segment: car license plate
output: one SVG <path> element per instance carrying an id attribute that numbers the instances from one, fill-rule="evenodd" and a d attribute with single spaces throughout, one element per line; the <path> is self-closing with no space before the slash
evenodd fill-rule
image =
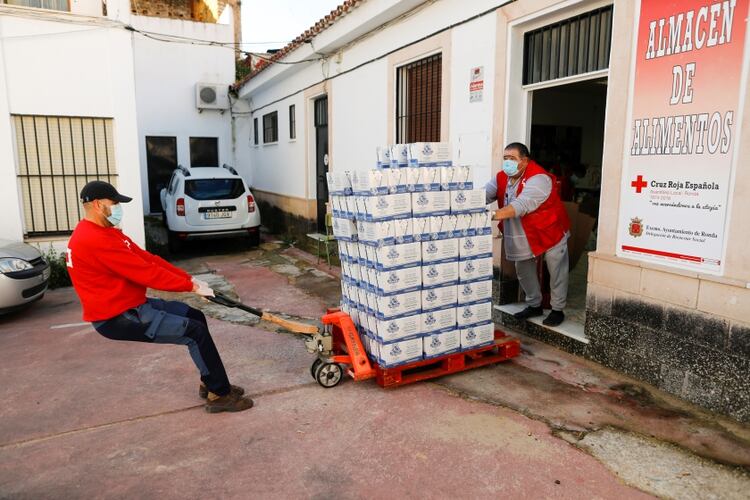
<path id="1" fill-rule="evenodd" d="M 48 268 L 43 271 L 43 278 L 44 280 L 48 280 L 50 276 L 51 272 L 50 268 Z"/>
<path id="2" fill-rule="evenodd" d="M 232 213 L 228 210 L 217 210 L 215 211 L 209 211 L 205 212 L 205 219 L 211 219 L 230 218 Z"/>

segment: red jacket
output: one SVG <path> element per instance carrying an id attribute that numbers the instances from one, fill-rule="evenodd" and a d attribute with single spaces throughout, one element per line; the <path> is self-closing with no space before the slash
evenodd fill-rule
<path id="1" fill-rule="evenodd" d="M 160 258 L 142 249 L 120 230 L 113 227 L 105 228 L 86 220 L 81 220 L 77 225 L 69 241 L 66 260 L 68 271 L 75 289 L 82 303 L 84 321 L 92 322 L 110 319 L 129 309 L 143 304 L 146 300 L 146 289 L 151 288 L 160 290 L 188 292 L 193 288 L 192 279 L 190 275 Z"/>
<path id="2" fill-rule="evenodd" d="M 534 256 L 541 255 L 560 241 L 570 228 L 570 222 L 565 208 L 560 199 L 556 184 L 556 178 L 531 159 L 528 164 L 517 187 L 516 196 L 520 195 L 527 180 L 534 175 L 546 175 L 550 177 L 552 182 L 552 189 L 549 196 L 536 210 L 521 217 L 521 223 Z M 497 175 L 497 184 L 498 188 L 497 197 L 499 207 L 503 208 L 508 180 L 508 176 L 501 170 Z M 499 226 L 502 231 L 502 221 Z"/>

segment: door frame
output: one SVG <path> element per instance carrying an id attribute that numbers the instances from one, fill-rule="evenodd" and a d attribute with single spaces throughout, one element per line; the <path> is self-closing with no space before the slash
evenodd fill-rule
<path id="1" fill-rule="evenodd" d="M 148 204 L 148 214 L 157 214 L 163 212 L 160 203 L 156 211 L 151 204 L 151 187 L 149 177 L 149 153 L 148 142 L 149 138 L 172 139 L 174 143 L 175 159 L 175 169 L 179 163 L 179 150 L 177 141 L 178 137 L 171 135 L 162 134 L 160 135 L 145 135 L 143 139 L 146 175 L 146 196 L 145 200 Z M 171 179 L 172 172 L 168 178 Z M 157 194 L 157 199 L 159 199 L 158 192 Z M 167 187 L 169 183 L 167 180 Z"/>
<path id="2" fill-rule="evenodd" d="M 312 119 L 312 147 L 313 151 L 312 160 L 312 168 L 314 192 L 314 207 L 315 205 L 314 217 L 318 231 L 325 231 L 325 215 L 329 210 L 328 203 L 328 199 L 320 199 L 318 191 L 319 180 L 318 179 L 318 137 L 317 126 L 315 122 L 315 110 L 317 102 L 323 99 L 326 99 L 326 135 L 325 139 L 327 152 L 325 154 L 327 158 L 327 164 L 323 164 L 323 174 L 331 170 L 331 149 L 330 110 L 330 96 L 326 93 L 318 95 L 311 99 L 312 109 L 311 117 Z M 320 203 L 322 202 L 325 206 L 321 219 Z"/>

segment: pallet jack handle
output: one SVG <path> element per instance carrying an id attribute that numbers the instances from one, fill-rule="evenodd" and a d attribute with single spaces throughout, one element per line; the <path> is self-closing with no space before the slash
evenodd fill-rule
<path id="1" fill-rule="evenodd" d="M 238 301 L 233 300 L 227 296 L 218 291 L 214 290 L 214 297 L 206 297 L 209 301 L 231 308 L 238 308 L 256 316 L 261 317 L 263 316 L 263 311 L 246 305 Z"/>
<path id="2" fill-rule="evenodd" d="M 314 325 L 287 319 L 268 312 L 257 309 L 234 300 L 219 292 L 214 290 L 214 297 L 205 297 L 211 302 L 231 308 L 237 308 L 259 317 L 263 320 L 277 324 L 292 332 L 308 335 L 313 335 L 318 333 L 318 327 Z"/>

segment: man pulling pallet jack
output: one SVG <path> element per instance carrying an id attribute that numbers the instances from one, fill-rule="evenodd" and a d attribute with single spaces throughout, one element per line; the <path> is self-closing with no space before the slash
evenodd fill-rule
<path id="1" fill-rule="evenodd" d="M 205 316 L 202 312 L 178 301 L 168 301 L 146 297 L 146 288 L 178 292 L 192 292 L 204 297 L 213 297 L 214 293 L 205 282 L 193 278 L 187 273 L 139 247 L 117 227 L 122 219 L 122 203 L 130 202 L 131 198 L 120 194 L 111 184 L 101 181 L 92 181 L 85 185 L 80 194 L 86 215 L 76 227 L 69 241 L 66 262 L 73 285 L 81 301 L 84 321 L 90 321 L 101 336 L 113 340 L 185 345 L 200 373 L 199 396 L 206 399 L 205 410 L 210 413 L 243 411 L 253 407 L 253 401 L 244 395 L 244 389 L 230 384 L 218 351 L 209 332 Z"/>

